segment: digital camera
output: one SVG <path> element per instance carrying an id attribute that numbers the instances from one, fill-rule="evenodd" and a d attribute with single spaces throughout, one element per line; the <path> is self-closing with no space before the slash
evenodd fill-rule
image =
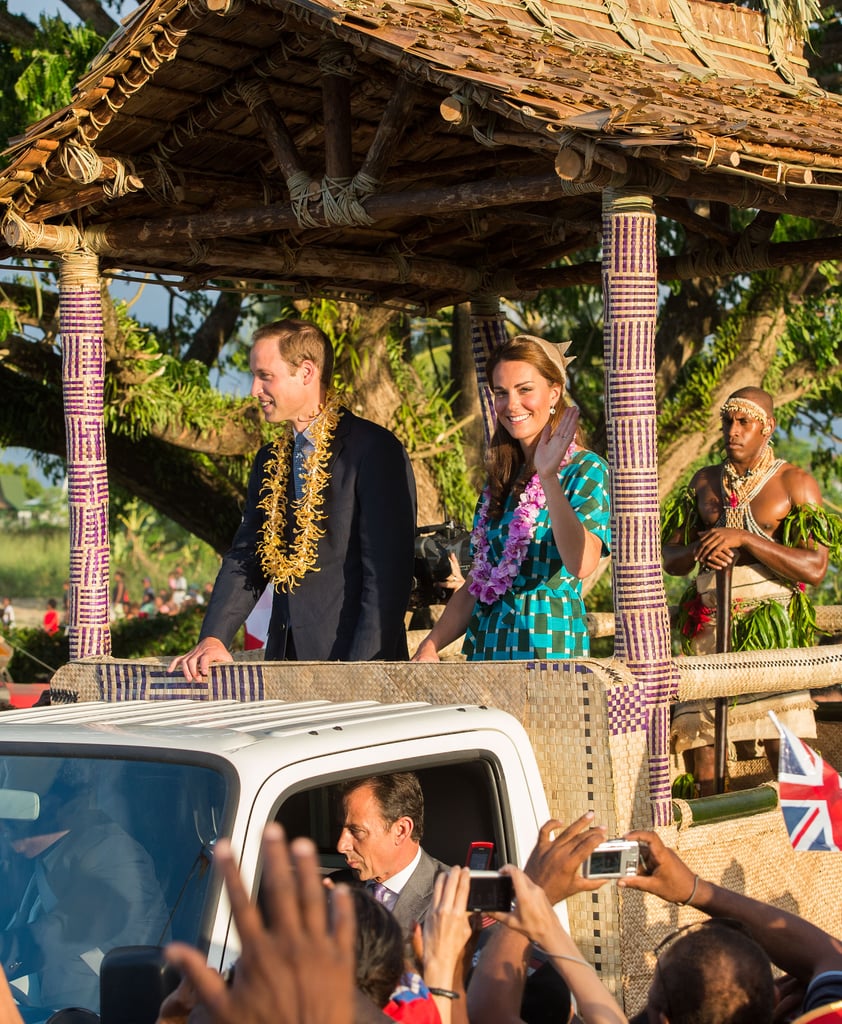
<path id="1" fill-rule="evenodd" d="M 583 866 L 583 876 L 589 878 L 619 878 L 637 875 L 643 862 L 643 851 L 639 842 L 625 839 L 615 839 L 602 843 L 594 849 Z"/>

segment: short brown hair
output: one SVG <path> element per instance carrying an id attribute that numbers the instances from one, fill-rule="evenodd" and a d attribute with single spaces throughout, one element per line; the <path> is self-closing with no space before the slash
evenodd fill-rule
<path id="1" fill-rule="evenodd" d="M 408 816 L 413 822 L 412 839 L 420 843 L 423 837 L 424 825 L 424 802 L 423 793 L 417 775 L 412 772 L 402 772 L 385 775 L 378 775 L 349 781 L 341 787 L 341 795 L 344 803 L 351 792 L 363 787 L 370 787 L 388 828 L 401 817 Z"/>
<path id="2" fill-rule="evenodd" d="M 331 341 L 321 329 L 311 322 L 289 318 L 275 321 L 262 326 L 255 331 L 252 338 L 253 343 L 264 338 L 271 337 L 277 341 L 281 357 L 293 367 L 297 369 L 304 360 L 310 360 L 318 369 L 322 385 L 326 388 L 331 385 L 334 365 L 334 351 Z"/>

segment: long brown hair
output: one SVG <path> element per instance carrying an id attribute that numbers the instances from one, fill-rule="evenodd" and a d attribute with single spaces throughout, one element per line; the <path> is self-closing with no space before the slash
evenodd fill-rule
<path id="1" fill-rule="evenodd" d="M 489 515 L 491 519 L 499 519 L 508 495 L 518 486 L 520 490 L 535 470 L 530 458 L 528 465 L 520 444 L 507 430 L 498 423 L 490 442 L 486 456 L 486 466 L 490 496 Z M 533 336 L 520 334 L 505 342 L 492 352 L 486 363 L 486 378 L 493 389 L 493 374 L 499 363 L 516 361 L 527 363 L 536 369 L 550 386 L 557 385 L 561 387 L 561 397 L 549 421 L 554 431 L 563 413 L 566 402 L 566 374 L 560 363 L 555 361 L 543 346 L 546 342 Z"/>

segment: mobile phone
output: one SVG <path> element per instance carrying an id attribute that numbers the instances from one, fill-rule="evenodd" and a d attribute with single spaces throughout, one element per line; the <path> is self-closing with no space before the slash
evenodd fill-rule
<path id="1" fill-rule="evenodd" d="M 637 874 L 644 855 L 639 842 L 630 840 L 616 839 L 606 841 L 595 848 L 583 866 L 583 876 L 589 878 L 618 878 L 631 876 Z"/>
<path id="2" fill-rule="evenodd" d="M 472 911 L 511 911 L 513 896 L 513 886 L 511 876 L 503 875 L 496 871 L 478 870 L 470 870 L 470 883 L 467 910 Z"/>
<path id="3" fill-rule="evenodd" d="M 473 870 L 487 870 L 491 868 L 494 851 L 494 842 L 475 841 L 470 843 L 465 863 L 467 867 Z"/>

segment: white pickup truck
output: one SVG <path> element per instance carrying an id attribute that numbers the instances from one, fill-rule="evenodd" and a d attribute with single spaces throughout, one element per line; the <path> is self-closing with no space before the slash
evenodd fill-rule
<path id="1" fill-rule="evenodd" d="M 0 819 L 5 886 L 0 910 L 9 924 L 3 934 L 3 961 L 26 1021 L 44 1021 L 69 1000 L 98 1012 L 99 966 L 111 945 L 159 945 L 176 938 L 206 949 L 211 963 L 223 969 L 239 952 L 224 893 L 210 867 L 214 842 L 227 835 L 241 854 L 241 870 L 256 893 L 259 875 L 259 843 L 266 822 L 280 820 L 289 836 L 308 835 L 316 841 L 325 873 L 345 865 L 335 848 L 340 829 L 337 785 L 356 776 L 405 770 L 418 772 L 426 799 L 424 848 L 447 863 L 464 863 L 471 841 L 493 842 L 495 866 L 508 862 L 523 863 L 550 812 L 530 742 L 518 721 L 506 712 L 473 705 L 434 706 L 426 703 L 335 702 L 129 701 L 114 703 L 96 701 L 4 713 L 0 735 Z M 44 855 L 36 856 L 40 836 L 68 833 Z M 46 956 L 47 968 L 38 974 L 38 956 Z M 36 888 L 42 906 L 31 907 Z"/>

